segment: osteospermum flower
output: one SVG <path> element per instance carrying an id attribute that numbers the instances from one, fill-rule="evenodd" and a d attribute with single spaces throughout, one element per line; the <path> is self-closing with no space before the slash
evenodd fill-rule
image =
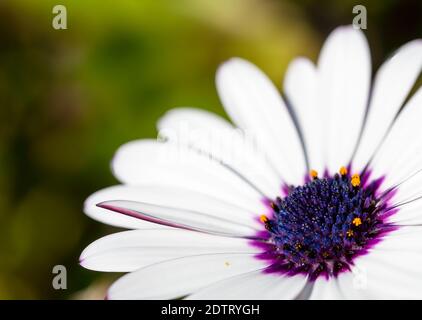
<path id="1" fill-rule="evenodd" d="M 81 256 L 81 265 L 98 271 L 131 272 L 112 284 L 108 294 L 109 299 L 163 299 L 167 298 L 226 299 L 422 298 L 422 125 L 422 89 L 413 90 L 422 66 L 422 40 L 407 43 L 382 65 L 371 82 L 370 52 L 363 33 L 350 27 L 340 27 L 329 36 L 322 49 L 317 65 L 304 58 L 295 59 L 288 68 L 284 83 L 285 100 L 266 76 L 251 63 L 237 58 L 229 60 L 218 69 L 216 83 L 221 100 L 234 125 L 213 114 L 193 108 L 172 109 L 159 121 L 160 141 L 141 140 L 128 143 L 119 149 L 112 163 L 113 173 L 123 184 L 99 191 L 86 200 L 85 213 L 101 222 L 133 230 L 106 236 L 87 247 Z"/>

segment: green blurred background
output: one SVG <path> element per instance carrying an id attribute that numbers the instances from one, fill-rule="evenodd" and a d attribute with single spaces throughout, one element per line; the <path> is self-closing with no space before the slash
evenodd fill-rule
<path id="1" fill-rule="evenodd" d="M 85 198 L 94 191 L 116 183 L 110 172 L 109 163 L 117 146 L 132 139 L 155 136 L 155 122 L 167 109 L 178 106 L 196 106 L 224 114 L 215 92 L 214 75 L 218 64 L 233 56 L 241 56 L 257 63 L 279 86 L 289 61 L 297 55 L 306 55 L 315 60 L 323 40 L 332 29 L 341 24 L 350 24 L 354 16 L 352 12 L 353 5 L 364 4 L 368 11 L 368 29 L 366 33 L 370 42 L 375 68 L 395 48 L 407 41 L 422 36 L 422 1 L 385 0 L 365 2 L 361 1 L 191 0 L 121 0 L 67 0 L 0 0 L 0 299 L 7 299 L 71 299 L 102 298 L 109 283 L 118 275 L 98 273 L 84 269 L 77 264 L 80 252 L 92 241 L 116 230 L 91 220 L 82 213 L 82 205 Z M 64 4 L 68 12 L 68 30 L 54 30 L 51 25 L 53 5 Z M 53 265 L 67 266 L 68 276 L 68 290 L 54 290 L 51 285 Z"/>

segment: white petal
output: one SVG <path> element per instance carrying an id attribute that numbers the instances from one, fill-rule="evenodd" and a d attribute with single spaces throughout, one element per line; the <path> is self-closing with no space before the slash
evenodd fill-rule
<path id="1" fill-rule="evenodd" d="M 361 141 L 353 162 L 355 169 L 359 170 L 363 169 L 371 157 L 392 123 L 394 118 L 408 95 L 422 68 L 422 40 L 415 40 L 401 47 L 392 57 L 381 66 L 375 77 L 370 105 Z"/>
<path id="2" fill-rule="evenodd" d="M 400 227 L 396 230 L 390 232 L 383 236 L 382 240 L 373 247 L 369 251 L 378 253 L 382 251 L 394 251 L 409 252 L 413 254 L 417 255 L 422 253 L 422 230 L 420 227 L 410 226 L 406 226 L 404 227 Z"/>
<path id="3" fill-rule="evenodd" d="M 267 153 L 270 161 L 287 183 L 296 184 L 301 183 L 306 169 L 304 155 L 297 130 L 279 92 L 265 74 L 252 64 L 239 58 L 235 58 L 228 61 L 219 68 L 216 79 L 217 88 L 224 108 L 236 125 L 255 137 L 260 145 Z"/>
<path id="4" fill-rule="evenodd" d="M 303 136 L 309 163 L 309 167 L 322 173 L 325 169 L 324 156 L 326 152 L 322 134 L 326 119 L 324 115 L 318 107 L 316 102 L 317 96 L 317 73 L 314 64 L 309 60 L 305 58 L 297 58 L 291 62 L 287 70 L 284 80 L 284 91 L 297 116 Z"/>
<path id="5" fill-rule="evenodd" d="M 411 202 L 402 204 L 397 207 L 398 211 L 391 215 L 388 219 L 389 222 L 399 225 L 422 225 L 422 198 Z"/>
<path id="6" fill-rule="evenodd" d="M 236 238 L 222 237 L 196 232 L 191 232 L 184 230 L 174 229 L 134 230 L 116 233 L 102 238 L 90 244 L 82 253 L 80 259 L 80 264 L 84 267 L 93 270 L 109 272 L 127 272 L 134 271 L 142 267 L 159 262 L 180 257 L 193 255 L 219 253 L 258 253 L 260 249 L 249 244 L 247 240 Z"/>
<path id="7" fill-rule="evenodd" d="M 420 170 L 414 174 L 412 174 L 394 187 L 394 195 L 390 202 L 395 206 L 400 206 L 400 207 L 404 204 L 412 202 L 417 200 L 422 197 L 422 185 L 421 187 L 422 179 L 422 169 L 418 169 Z"/>
<path id="8" fill-rule="evenodd" d="M 369 48 L 364 34 L 350 26 L 340 27 L 333 31 L 327 39 L 321 51 L 318 63 L 318 105 L 327 122 L 325 136 L 328 145 L 326 159 L 329 171 L 333 173 L 349 163 L 358 139 L 362 125 L 367 104 L 370 85 L 371 69 L 371 64 Z M 321 145 L 322 150 L 326 149 Z"/>
<path id="9" fill-rule="evenodd" d="M 309 298 L 311 300 L 338 300 L 344 298 L 340 290 L 339 284 L 337 278 L 332 278 L 327 279 L 324 277 L 319 277 L 314 281 L 311 294 Z"/>
<path id="10" fill-rule="evenodd" d="M 373 171 L 374 176 L 385 176 L 384 182 L 386 186 L 391 187 L 400 184 L 397 190 L 397 194 L 394 198 L 395 202 L 400 202 L 404 200 L 422 195 L 422 174 L 419 173 L 422 169 L 422 139 L 418 138 L 422 135 L 422 127 L 419 120 L 422 119 L 422 88 L 420 88 L 405 106 L 403 110 L 399 115 L 385 140 L 381 146 L 370 166 Z"/>
<path id="11" fill-rule="evenodd" d="M 183 297 L 215 282 L 237 275 L 261 269 L 265 266 L 262 261 L 255 258 L 249 254 L 216 254 L 212 255 L 203 255 L 187 257 L 167 261 L 146 267 L 124 276 L 115 282 L 111 287 L 109 291 L 108 298 L 113 299 L 171 299 Z"/>
<path id="12" fill-rule="evenodd" d="M 276 300 L 293 299 L 297 297 L 305 286 L 306 282 L 306 277 L 299 275 L 292 277 L 266 273 L 262 270 L 260 270 L 223 280 L 199 291 L 188 297 L 189 300 L 212 300 L 216 299 L 229 300 Z"/>
<path id="13" fill-rule="evenodd" d="M 242 205 L 253 210 L 263 210 L 263 205 L 258 202 L 264 197 L 260 194 L 237 175 L 222 165 L 209 158 L 183 146 L 179 146 L 168 143 L 162 143 L 150 140 L 140 140 L 125 144 L 118 150 L 113 160 L 112 166 L 115 176 L 124 183 L 131 185 L 147 185 L 170 186 L 200 191 L 205 194 L 236 204 Z"/>
<path id="14" fill-rule="evenodd" d="M 140 219 L 172 227 L 208 233 L 228 236 L 252 238 L 256 237 L 258 229 L 252 227 L 239 221 L 236 222 L 214 214 L 213 215 L 191 210 L 177 208 L 177 207 L 159 205 L 143 202 L 120 200 L 111 200 L 99 204 L 98 206 L 126 215 Z"/>
<path id="15" fill-rule="evenodd" d="M 157 125 L 159 130 L 165 130 L 168 128 L 173 129 L 179 124 L 185 122 L 189 125 L 193 126 L 197 129 L 205 128 L 209 130 L 222 130 L 233 129 L 233 126 L 226 120 L 219 116 L 215 114 L 202 109 L 187 107 L 181 107 L 179 108 L 173 109 L 166 112 L 164 116 L 160 118 Z"/>
<path id="16" fill-rule="evenodd" d="M 133 186 L 121 185 L 104 189 L 96 193 L 95 199 L 99 202 L 94 202 L 90 200 L 90 206 L 94 206 L 98 208 L 97 204 L 108 201 L 119 200 L 125 200 L 145 203 L 158 206 L 169 207 L 194 212 L 211 216 L 234 223 L 246 225 L 252 228 L 256 227 L 261 228 L 257 218 L 260 213 L 231 204 L 194 190 L 190 190 L 168 186 Z"/>
<path id="17" fill-rule="evenodd" d="M 383 296 L 376 297 L 368 291 L 368 282 L 367 273 L 358 269 L 359 268 L 354 268 L 354 273 L 350 272 L 346 272 L 339 275 L 337 279 L 337 282 L 344 299 L 352 300 L 377 299 L 383 299 Z"/>
<path id="18" fill-rule="evenodd" d="M 396 236 L 391 235 L 383 240 L 378 244 L 367 254 L 356 259 L 353 273 L 346 273 L 339 276 L 338 280 L 342 293 L 349 299 L 422 299 L 422 278 L 421 274 L 422 258 L 422 240 L 421 233 L 408 233 L 405 237 L 404 235 Z M 408 249 L 407 244 L 412 243 L 411 239 L 413 239 L 413 246 Z"/>
<path id="19" fill-rule="evenodd" d="M 158 122 L 159 135 L 171 142 L 188 146 L 209 155 L 233 169 L 244 177 L 260 190 L 269 198 L 274 198 L 280 195 L 281 181 L 277 174 L 265 158 L 263 153 L 254 142 L 253 139 L 240 129 L 236 129 L 228 122 L 222 118 L 212 113 L 203 110 L 191 108 L 179 108 L 168 111 Z"/>
<path id="20" fill-rule="evenodd" d="M 150 228 L 155 226 L 157 228 L 169 228 L 162 225 L 155 224 L 139 219 L 108 210 L 97 206 L 97 204 L 114 199 L 134 200 L 135 201 L 139 199 L 139 192 L 125 186 L 114 186 L 96 192 L 86 199 L 84 206 L 84 211 L 89 217 L 106 224 L 118 227 L 132 229 Z"/>

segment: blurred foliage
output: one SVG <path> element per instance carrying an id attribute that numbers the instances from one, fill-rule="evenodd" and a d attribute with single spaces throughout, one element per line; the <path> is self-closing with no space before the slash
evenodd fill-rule
<path id="1" fill-rule="evenodd" d="M 78 257 L 83 248 L 92 241 L 115 230 L 87 218 L 82 213 L 83 200 L 91 193 L 103 187 L 117 183 L 110 173 L 109 162 L 118 145 L 133 139 L 155 136 L 155 122 L 167 109 L 178 106 L 196 106 L 224 114 L 215 92 L 214 73 L 220 63 L 233 56 L 241 56 L 259 65 L 277 84 L 281 84 L 283 74 L 290 60 L 299 55 L 306 55 L 315 60 L 323 39 L 336 25 L 352 23 L 354 1 L 204 0 L 122 0 L 58 1 L 2 0 L 0 7 L 0 298 L 101 298 L 108 283 L 117 275 L 106 275 L 85 270 L 77 265 Z M 375 63 L 403 42 L 421 35 L 421 1 L 368 1 L 368 31 Z M 66 265 L 68 272 L 68 290 L 58 291 L 51 289 L 52 267 L 58 264 Z M 68 30 L 55 30 L 51 27 L 52 9 L 55 4 L 65 4 L 68 12 Z"/>

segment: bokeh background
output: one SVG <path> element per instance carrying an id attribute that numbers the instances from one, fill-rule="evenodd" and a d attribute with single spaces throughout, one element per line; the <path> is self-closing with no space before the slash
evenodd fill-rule
<path id="1" fill-rule="evenodd" d="M 0 299 L 79 299 L 102 298 L 109 283 L 119 275 L 97 273 L 78 266 L 78 255 L 91 241 L 117 230 L 88 219 L 82 212 L 83 201 L 90 193 L 117 182 L 110 173 L 109 162 L 118 146 L 127 141 L 143 137 L 155 137 L 155 122 L 167 109 L 178 106 L 196 106 L 224 114 L 215 91 L 214 76 L 217 65 L 234 55 L 249 59 L 261 67 L 280 86 L 289 61 L 297 55 L 305 55 L 315 60 L 323 40 L 332 29 L 341 24 L 351 24 L 353 5 L 364 4 L 368 12 L 368 28 L 365 32 L 369 38 L 375 68 L 396 48 L 407 41 L 422 36 L 422 1 L 384 0 L 380 1 L 262 0 L 67 0 L 0 0 Z M 54 30 L 51 25 L 53 5 L 64 4 L 68 12 L 68 30 Z M 53 265 L 66 265 L 68 273 L 67 290 L 54 290 L 51 286 Z"/>

